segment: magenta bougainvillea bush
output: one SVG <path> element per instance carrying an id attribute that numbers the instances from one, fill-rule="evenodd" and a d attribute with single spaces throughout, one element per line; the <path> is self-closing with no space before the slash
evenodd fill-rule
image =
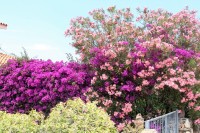
<path id="1" fill-rule="evenodd" d="M 185 113 L 196 120 L 196 124 L 200 124 L 199 116 L 200 118 L 200 104 L 199 81 L 200 37 L 200 21 L 195 17 L 196 12 L 185 9 L 175 14 L 170 13 L 161 9 L 158 10 L 138 9 L 139 14 L 135 19 L 129 8 L 118 10 L 114 7 L 109 7 L 107 10 L 99 9 L 89 12 L 90 17 L 79 17 L 72 20 L 70 28 L 66 30 L 66 36 L 72 37 L 72 44 L 80 55 L 83 62 L 90 64 L 95 72 L 95 76 L 91 80 L 91 87 L 88 93 L 91 100 L 97 100 L 99 106 L 103 108 L 112 116 L 112 120 L 116 122 L 119 130 L 122 130 L 126 124 L 131 124 L 137 113 L 141 113 L 146 118 L 153 117 L 167 113 L 176 109 L 187 112 Z"/>
<path id="2" fill-rule="evenodd" d="M 27 113 L 33 109 L 44 112 L 46 114 L 48 114 L 51 108 L 61 101 L 66 101 L 70 98 L 76 97 L 80 97 L 81 99 L 86 100 L 86 96 L 84 95 L 87 90 L 90 83 L 90 77 L 88 73 L 88 69 L 87 65 L 70 62 L 72 63 L 57 62 L 53 63 L 51 60 L 46 61 L 38 60 L 23 60 L 25 61 L 10 60 L 8 63 L 0 68 L 0 110 L 6 111 L 10 113 L 14 113 L 18 112 L 23 113 Z"/>

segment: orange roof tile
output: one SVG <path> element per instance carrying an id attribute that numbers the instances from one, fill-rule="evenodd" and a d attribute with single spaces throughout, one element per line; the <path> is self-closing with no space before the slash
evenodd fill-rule
<path id="1" fill-rule="evenodd" d="M 15 57 L 1 53 L 0 54 L 0 66 L 6 63 L 8 63 L 6 62 L 10 59 L 14 59 Z"/>

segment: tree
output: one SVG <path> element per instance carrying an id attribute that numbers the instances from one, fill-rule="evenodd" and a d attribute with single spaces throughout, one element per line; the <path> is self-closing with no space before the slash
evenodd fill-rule
<path id="1" fill-rule="evenodd" d="M 103 108 L 112 116 L 112 120 L 116 122 L 116 124 L 121 126 L 125 123 L 131 123 L 137 113 L 142 113 L 146 118 L 167 113 L 177 108 L 181 110 L 185 110 L 187 115 L 192 114 L 188 112 L 195 112 L 195 117 L 199 119 L 200 113 L 199 103 L 200 96 L 198 88 L 199 80 L 197 80 L 199 74 L 200 44 L 200 21 L 195 17 L 196 12 L 185 9 L 175 14 L 170 13 L 161 9 L 156 10 L 138 9 L 139 15 L 134 21 L 134 17 L 129 8 L 118 10 L 114 6 L 107 9 L 108 10 L 99 9 L 89 12 L 90 16 L 86 18 L 80 17 L 71 20 L 70 28 L 66 30 L 66 36 L 72 37 L 72 45 L 77 49 L 77 53 L 81 54 L 82 62 L 90 64 L 95 72 L 95 75 L 91 81 L 92 87 L 89 93 L 90 100 L 98 100 L 98 105 Z M 200 123 L 198 119 L 195 123 Z"/>

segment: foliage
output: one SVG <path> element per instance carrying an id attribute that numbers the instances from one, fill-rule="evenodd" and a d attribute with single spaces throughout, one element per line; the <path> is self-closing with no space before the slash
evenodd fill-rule
<path id="1" fill-rule="evenodd" d="M 111 121 L 109 116 L 105 111 L 98 108 L 97 107 L 95 103 L 90 103 L 89 101 L 86 105 L 82 100 L 78 99 L 74 99 L 76 100 L 69 100 L 65 103 L 60 103 L 55 107 L 52 110 L 49 116 L 45 121 L 41 128 L 41 131 L 44 132 L 58 133 L 59 132 L 70 132 L 70 133 L 74 132 L 78 132 L 91 133 L 91 132 L 100 133 L 104 132 L 105 133 L 116 133 L 117 131 L 115 127 L 113 122 Z"/>
<path id="2" fill-rule="evenodd" d="M 0 132 L 3 133 L 34 133 L 38 133 L 39 130 L 39 126 L 38 122 L 42 122 L 43 116 L 43 115 L 35 111 L 31 111 L 29 115 L 23 114 L 18 114 L 20 113 L 14 114 L 10 114 L 3 111 L 0 111 Z"/>
<path id="3" fill-rule="evenodd" d="M 61 101 L 65 102 L 70 98 L 76 97 L 80 97 L 81 99 L 86 100 L 86 96 L 83 94 L 87 91 L 90 80 L 89 74 L 87 70 L 88 69 L 87 65 L 75 63 L 76 62 L 71 62 L 66 64 L 62 62 L 57 62 L 53 63 L 51 60 L 46 61 L 40 60 L 24 60 L 20 61 L 14 60 L 10 60 L 7 65 L 2 66 L 0 69 L 0 110 L 6 111 L 10 113 L 14 113 L 18 112 L 23 113 L 27 113 L 31 110 L 34 109 L 38 111 L 41 111 L 47 116 L 51 108 Z"/>
<path id="4" fill-rule="evenodd" d="M 80 60 L 79 61 L 77 57 L 75 57 L 75 59 L 71 53 L 66 53 L 67 61 L 70 62 L 74 62 L 81 63 Z"/>
<path id="5" fill-rule="evenodd" d="M 44 115 L 33 110 L 27 115 L 28 114 L 22 114 L 18 113 L 14 114 L 10 114 L 3 111 L 0 111 L 0 119 L 1 117 L 0 126 L 0 132 L 19 133 L 29 133 L 27 132 L 34 133 L 60 133 L 58 132 L 67 133 L 78 132 L 78 133 L 82 132 L 87 133 L 91 132 L 102 133 L 102 132 L 109 133 L 115 133 L 118 131 L 115 127 L 113 122 L 111 121 L 109 116 L 105 111 L 98 108 L 97 107 L 95 103 L 89 103 L 85 104 L 81 99 L 76 99 L 74 100 L 68 100 L 68 101 L 64 103 L 60 103 L 55 106 L 50 114 L 47 119 L 44 119 Z"/>
<path id="6" fill-rule="evenodd" d="M 94 47 L 102 47 L 112 45 L 117 45 L 121 41 L 125 41 L 129 42 L 126 46 L 131 49 L 135 42 L 140 42 L 149 41 L 153 38 L 160 38 L 162 42 L 165 42 L 173 45 L 177 47 L 190 50 L 199 51 L 200 47 L 199 42 L 200 44 L 200 25 L 199 21 L 196 17 L 196 12 L 185 9 L 175 14 L 165 11 L 161 9 L 155 10 L 149 10 L 145 7 L 143 11 L 138 7 L 139 16 L 134 20 L 134 16 L 131 12 L 130 8 L 123 9 L 121 10 L 117 10 L 116 7 L 110 7 L 106 10 L 102 9 L 97 9 L 88 13 L 92 17 L 83 18 L 85 17 L 80 17 L 71 20 L 71 24 L 69 28 L 65 31 L 66 36 L 71 36 L 73 40 L 72 45 L 77 49 L 77 53 L 81 53 L 83 61 L 87 61 L 91 58 L 90 53 L 90 49 Z"/>
<path id="7" fill-rule="evenodd" d="M 23 47 L 22 46 L 23 51 L 21 52 L 21 56 L 18 56 L 13 53 L 10 55 L 13 55 L 18 61 L 29 60 L 30 60 L 30 58 L 25 48 Z"/>
<path id="8" fill-rule="evenodd" d="M 176 109 L 185 110 L 188 116 L 192 111 L 199 112 L 199 105 L 200 95 L 198 90 L 194 91 L 199 84 L 198 77 L 200 53 L 200 23 L 194 14 L 197 12 L 185 9 L 175 14 L 170 13 L 161 9 L 156 10 L 149 10 L 145 7 L 144 10 L 138 9 L 139 15 L 135 20 L 129 8 L 118 10 L 114 7 L 109 7 L 107 10 L 99 9 L 89 12 L 91 17 L 79 17 L 71 21 L 70 28 L 66 30 L 66 36 L 70 36 L 73 40 L 72 45 L 77 49 L 77 53 L 81 54 L 82 61 L 91 65 L 95 71 L 95 75 L 91 81 L 92 87 L 89 92 L 90 100 L 98 100 L 98 105 L 105 109 L 112 117 L 112 120 L 118 125 L 118 129 L 123 129 L 119 126 L 126 124 L 131 124 L 133 119 L 137 113 L 141 113 L 146 118 L 148 118 L 167 113 Z"/>
<path id="9" fill-rule="evenodd" d="M 92 83 L 92 87 L 89 94 L 92 100 L 98 100 L 98 105 L 106 109 L 108 113 L 112 115 L 112 119 L 117 123 L 123 121 L 126 123 L 131 123 L 134 116 L 138 113 L 142 113 L 145 118 L 149 118 L 176 110 L 177 108 L 187 110 L 192 108 L 194 109 L 197 104 L 197 100 L 199 100 L 200 95 L 193 92 L 192 90 L 192 86 L 198 84 L 198 81 L 196 80 L 194 72 L 190 71 L 184 71 L 182 66 L 180 66 L 180 59 L 176 55 L 172 56 L 174 51 L 172 46 L 168 44 L 162 44 L 157 40 L 152 40 L 151 42 L 152 46 L 145 42 L 136 47 L 129 52 L 127 52 L 125 46 L 119 46 L 125 50 L 117 51 L 118 48 L 112 47 L 112 50 L 117 53 L 115 58 L 111 55 L 106 55 L 107 49 L 104 55 L 104 50 L 96 48 L 92 49 L 90 54 L 94 54 L 90 62 L 94 67 L 96 71 L 94 76 L 91 82 Z M 171 57 L 167 56 L 171 53 Z M 156 48 L 156 44 L 158 47 Z M 158 57 L 162 59 L 156 58 Z"/>

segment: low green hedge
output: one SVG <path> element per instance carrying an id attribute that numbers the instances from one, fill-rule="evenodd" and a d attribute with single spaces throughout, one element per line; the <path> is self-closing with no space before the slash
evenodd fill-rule
<path id="1" fill-rule="evenodd" d="M 45 122 L 41 129 L 45 132 L 56 133 L 62 132 L 71 133 L 87 133 L 85 132 L 92 133 L 113 133 L 117 132 L 113 122 L 110 119 L 110 118 L 107 113 L 100 109 L 96 107 L 95 103 L 89 103 L 85 104 L 82 100 L 78 99 L 74 100 L 75 101 L 70 100 L 66 103 L 62 103 L 58 104 L 55 108 L 53 108 L 49 116 Z"/>
<path id="2" fill-rule="evenodd" d="M 89 103 L 85 104 L 82 100 L 78 99 L 74 99 L 76 100 L 69 100 L 68 102 L 64 103 L 60 103 L 55 107 L 52 109 L 50 115 L 46 118 L 48 119 L 44 120 L 44 116 L 42 114 L 35 111 L 31 111 L 29 115 L 21 114 L 9 114 L 4 112 L 0 112 L 0 133 L 55 133 L 116 133 L 117 131 L 115 127 L 113 122 L 110 119 L 109 115 L 104 111 L 98 108 L 97 107 L 95 103 Z"/>
<path id="3" fill-rule="evenodd" d="M 29 115 L 23 114 L 18 114 L 20 113 L 15 114 L 11 114 L 1 111 L 0 112 L 0 133 L 36 133 L 36 132 L 38 133 L 40 128 L 39 123 L 42 123 L 44 117 L 43 116 L 43 115 L 35 111 L 31 111 Z"/>

